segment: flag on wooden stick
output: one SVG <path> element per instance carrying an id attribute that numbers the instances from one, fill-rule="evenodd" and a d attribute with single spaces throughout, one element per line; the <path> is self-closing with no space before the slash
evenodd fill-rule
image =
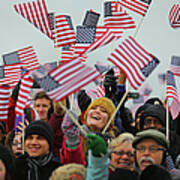
<path id="1" fill-rule="evenodd" d="M 50 19 L 49 19 L 47 6 L 45 2 L 45 0 L 36 0 L 38 1 L 27 2 L 16 4 L 14 5 L 15 11 L 21 15 L 31 23 L 42 32 L 48 36 L 48 37 L 52 39 L 52 33 L 50 23 Z"/>
<path id="2" fill-rule="evenodd" d="M 78 60 L 74 60 L 60 65 L 51 71 L 47 75 L 42 78 L 40 78 L 35 75 L 34 76 L 35 81 L 42 87 L 53 101 L 59 101 L 63 99 L 73 93 L 74 93 L 97 78 L 100 75 L 94 68 L 86 66 L 85 64 Z"/>
<path id="3" fill-rule="evenodd" d="M 180 57 L 178 56 L 172 56 L 171 61 L 170 69 L 173 74 L 177 76 L 180 76 Z"/>
<path id="4" fill-rule="evenodd" d="M 8 109 L 10 93 L 10 86 L 6 85 L 0 85 L 0 121 L 7 121 L 8 115 Z"/>
<path id="5" fill-rule="evenodd" d="M 149 53 L 141 46 L 135 40 L 135 39 L 130 36 L 123 41 L 119 44 L 119 45 L 111 54 L 108 58 L 108 60 L 118 67 L 121 70 L 125 73 L 131 85 L 134 89 L 138 89 L 145 80 L 151 73 L 159 63 L 159 60 Z"/>

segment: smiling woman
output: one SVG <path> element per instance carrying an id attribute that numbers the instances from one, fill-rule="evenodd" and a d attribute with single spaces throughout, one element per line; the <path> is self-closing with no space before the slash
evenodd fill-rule
<path id="1" fill-rule="evenodd" d="M 85 123 L 87 127 L 88 128 L 92 131 L 98 132 L 102 132 L 102 131 L 106 125 L 108 121 L 109 121 L 115 110 L 115 107 L 112 101 L 109 99 L 105 97 L 101 97 L 93 101 L 88 107 L 85 113 L 84 120 L 85 118 Z M 111 136 L 115 137 L 117 130 L 114 125 L 114 119 L 113 119 L 107 131 Z"/>

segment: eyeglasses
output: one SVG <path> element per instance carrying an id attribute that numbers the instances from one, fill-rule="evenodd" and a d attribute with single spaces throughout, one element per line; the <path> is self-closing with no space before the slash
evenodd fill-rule
<path id="1" fill-rule="evenodd" d="M 117 155 L 122 156 L 126 154 L 129 158 L 134 156 L 134 153 L 130 152 L 118 151 L 113 151 L 111 152 Z"/>
<path id="2" fill-rule="evenodd" d="M 165 149 L 163 148 L 161 148 L 153 146 L 148 147 L 142 146 L 138 147 L 136 147 L 136 151 L 137 151 L 141 153 L 143 153 L 148 149 L 149 152 L 151 153 L 155 153 L 159 151 L 165 151 Z"/>

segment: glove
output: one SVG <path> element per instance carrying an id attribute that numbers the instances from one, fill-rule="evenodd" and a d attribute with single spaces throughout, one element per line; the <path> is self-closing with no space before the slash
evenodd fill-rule
<path id="1" fill-rule="evenodd" d="M 93 156 L 97 157 L 101 157 L 103 153 L 104 156 L 107 152 L 107 146 L 103 138 L 97 135 L 93 134 L 88 134 L 87 137 L 87 148 L 88 150 L 92 150 L 92 152 Z"/>
<path id="2" fill-rule="evenodd" d="M 67 138 L 66 144 L 70 146 L 77 146 L 75 145 L 79 144 L 79 138 L 80 130 L 76 124 L 75 125 L 71 118 L 68 114 L 65 114 L 61 127 L 64 134 Z M 73 116 L 78 122 L 78 117 L 73 111 L 69 111 Z"/>
<path id="3" fill-rule="evenodd" d="M 14 101 L 17 101 L 19 91 L 21 82 L 20 80 L 18 83 L 14 88 L 12 92 L 12 96 L 11 96 Z"/>
<path id="4" fill-rule="evenodd" d="M 82 112 L 86 110 L 91 102 L 91 98 L 86 94 L 85 90 L 80 90 L 78 93 L 77 100 L 78 98 L 78 105 L 81 111 Z"/>
<path id="5" fill-rule="evenodd" d="M 115 94 L 117 90 L 117 79 L 119 79 L 115 76 L 114 75 L 114 71 L 115 70 L 111 69 L 106 73 L 103 83 L 103 85 L 105 89 L 105 96 L 109 98 L 112 98 Z"/>

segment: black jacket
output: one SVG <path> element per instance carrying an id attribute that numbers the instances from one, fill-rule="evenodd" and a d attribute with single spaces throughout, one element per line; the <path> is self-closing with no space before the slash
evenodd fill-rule
<path id="1" fill-rule="evenodd" d="M 26 154 L 24 155 L 23 155 L 16 159 L 15 163 L 16 167 L 15 177 L 14 180 L 28 180 L 28 169 L 29 171 L 28 160 L 27 162 L 28 155 Z M 60 166 L 60 163 L 58 162 L 53 159 L 52 160 L 48 162 L 45 166 L 41 167 L 38 168 L 38 170 L 39 180 L 48 180 L 53 170 L 54 170 Z"/>

